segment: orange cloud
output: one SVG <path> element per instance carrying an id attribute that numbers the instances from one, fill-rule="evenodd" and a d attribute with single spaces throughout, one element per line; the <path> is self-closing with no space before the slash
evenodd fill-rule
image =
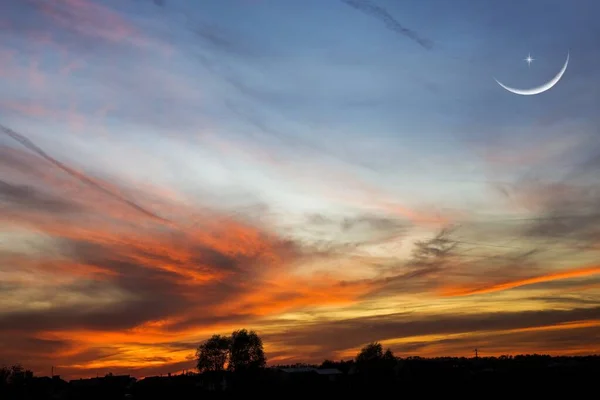
<path id="1" fill-rule="evenodd" d="M 265 337 L 275 361 L 307 356 L 299 361 L 343 353 L 382 334 L 384 338 L 438 334 L 438 343 L 431 343 L 426 351 L 452 351 L 439 334 L 470 333 L 490 328 L 481 326 L 482 318 L 440 321 L 449 308 L 439 299 L 440 314 L 430 321 L 404 320 L 408 314 L 416 318 L 417 313 L 390 315 L 375 326 L 376 319 L 348 320 L 349 316 L 390 311 L 383 298 L 367 298 L 383 286 L 379 279 L 344 281 L 344 263 L 339 274 L 308 274 L 307 270 L 318 270 L 319 262 L 331 262 L 328 252 L 314 252 L 310 246 L 281 235 L 266 223 L 216 209 L 208 210 L 172 188 L 121 180 L 110 180 L 72 166 L 64 169 L 36 154 L 0 146 L 0 195 L 3 201 L 0 224 L 10 237 L 13 231 L 25 232 L 35 246 L 8 250 L 0 247 L 0 273 L 10 287 L 1 300 L 11 304 L 0 315 L 0 342 L 11 343 L 0 349 L 1 353 L 40 371 L 56 364 L 73 376 L 86 375 L 92 370 L 102 373 L 121 369 L 143 375 L 148 367 L 167 372 L 193 365 L 188 359 L 197 343 L 213 333 L 226 333 L 240 327 L 257 328 Z M 446 288 L 443 296 L 485 293 L 552 280 L 589 276 L 600 272 L 597 266 L 478 287 Z M 497 324 L 495 330 L 529 328 L 530 316 L 525 315 Z M 407 295 L 402 285 L 384 295 Z M 417 295 L 407 311 L 419 310 Z M 359 264 L 367 264 L 376 257 L 366 254 Z M 314 331 L 298 338 L 305 324 Z M 550 322 L 573 321 L 563 314 Z M 418 287 L 423 291 L 431 289 L 431 280 Z M 400 273 L 397 280 L 411 280 L 410 274 Z M 402 209 L 403 214 L 417 218 L 426 218 Z M 344 257 L 333 254 L 336 262 L 345 263 Z M 364 300 L 373 300 L 366 309 L 361 309 Z M 40 349 L 34 353 L 29 350 L 32 342 Z M 580 329 L 597 327 L 581 322 Z M 590 315 L 581 313 L 576 319 L 582 321 Z M 536 332 L 521 331 L 510 334 L 532 334 Z M 8 272 L 2 265 L 17 266 Z M 306 324 L 305 312 L 313 323 Z"/>
<path id="2" fill-rule="evenodd" d="M 290 276 L 284 272 L 277 275 L 271 276 L 269 280 L 260 283 L 259 290 L 251 291 L 224 304 L 216 312 L 221 313 L 227 313 L 237 310 L 244 310 L 248 313 L 259 316 L 272 315 L 295 309 L 316 306 L 336 306 L 353 304 L 363 295 L 367 293 L 373 288 L 367 281 L 361 281 L 344 283 L 330 277 L 320 277 L 316 276 L 312 279 L 301 279 Z"/>
<path id="3" fill-rule="evenodd" d="M 518 287 L 535 284 L 559 280 L 590 276 L 600 274 L 600 266 L 593 266 L 576 269 L 547 274 L 529 278 L 505 282 L 479 287 L 447 287 L 441 289 L 441 295 L 450 297 L 465 296 L 490 293 L 495 292 L 512 289 Z"/>
<path id="4" fill-rule="evenodd" d="M 334 277 L 320 275 L 295 277 L 293 265 L 302 258 L 310 257 L 310 251 L 304 252 L 301 244 L 280 236 L 269 228 L 223 212 L 190 207 L 176 191 L 144 184 L 124 188 L 121 183 L 108 181 L 75 170 L 72 175 L 31 153 L 0 147 L 0 154 L 5 155 L 0 163 L 0 179 L 7 180 L 0 189 L 8 201 L 0 219 L 4 228 L 28 232 L 53 250 L 53 254 L 23 250 L 0 253 L 3 260 L 19 266 L 11 282 L 16 285 L 28 284 L 53 272 L 68 279 L 39 283 L 34 295 L 49 298 L 37 300 L 40 306 L 21 307 L 21 311 L 0 316 L 13 333 L 33 334 L 36 340 L 70 343 L 47 355 L 63 360 L 63 365 L 97 367 L 95 349 L 107 347 L 119 352 L 123 357 L 114 356 L 107 365 L 138 366 L 148 365 L 146 359 L 157 352 L 165 356 L 172 350 L 156 350 L 151 344 L 192 340 L 197 341 L 212 332 L 236 328 L 241 321 L 251 322 L 287 311 L 323 306 L 350 304 L 369 291 L 367 282 L 342 282 Z M 185 361 L 188 350 L 175 352 L 168 363 Z M 61 291 L 66 305 L 55 303 L 48 291 Z M 135 198 L 135 205 L 99 190 L 95 184 L 126 199 Z M 97 296 L 97 307 L 78 302 Z M 31 272 L 26 281 L 18 279 L 25 269 Z M 149 213 L 156 213 L 165 219 L 150 218 Z M 9 297 L 13 303 L 25 300 Z M 95 355 L 87 360 L 90 351 Z"/>

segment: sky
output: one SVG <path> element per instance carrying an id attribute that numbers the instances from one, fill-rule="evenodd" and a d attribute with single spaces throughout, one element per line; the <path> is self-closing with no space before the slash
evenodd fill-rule
<path id="1" fill-rule="evenodd" d="M 262 338 L 270 365 L 351 358 L 367 343 L 377 340 L 400 356 L 463 356 L 531 353 L 574 355 L 600 353 L 600 117 L 600 47 L 599 2 L 592 0 L 454 0 L 54 0 L 9 0 L 0 2 L 0 364 L 20 363 L 42 376 L 54 372 L 68 378 L 123 373 L 140 377 L 193 369 L 195 347 L 213 334 L 227 334 L 239 328 L 255 329 Z M 493 79 L 512 87 L 529 88 L 551 80 L 570 55 L 566 73 L 551 90 L 535 96 L 520 96 L 502 89 Z"/>

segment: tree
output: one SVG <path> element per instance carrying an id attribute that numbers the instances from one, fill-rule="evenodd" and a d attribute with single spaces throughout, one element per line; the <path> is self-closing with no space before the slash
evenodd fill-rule
<path id="1" fill-rule="evenodd" d="M 383 359 L 383 349 L 381 344 L 377 342 L 372 342 L 362 348 L 356 358 L 357 365 L 368 365 L 380 360 Z"/>
<path id="2" fill-rule="evenodd" d="M 382 364 L 383 364 L 385 368 L 393 368 L 397 365 L 397 360 L 391 349 L 388 348 L 384 354 L 382 360 Z"/>
<path id="3" fill-rule="evenodd" d="M 261 338 L 253 331 L 248 332 L 246 329 L 241 329 L 233 332 L 231 336 L 230 351 L 230 355 L 228 369 L 235 371 L 241 371 L 252 370 L 262 368 L 266 365 L 266 359 L 263 348 L 263 344 Z"/>
<path id="4" fill-rule="evenodd" d="M 9 374 L 8 382 L 9 384 L 17 386 L 23 384 L 23 383 L 25 379 L 25 371 L 24 367 L 20 364 L 15 364 L 10 367 Z"/>
<path id="5" fill-rule="evenodd" d="M 390 348 L 388 349 L 384 353 L 382 345 L 377 342 L 372 342 L 361 349 L 356 358 L 356 364 L 359 371 L 369 373 L 369 371 L 375 374 L 380 374 L 384 371 L 390 371 L 396 364 L 396 358 Z"/>
<path id="6" fill-rule="evenodd" d="M 214 335 L 209 339 L 207 340 L 199 346 L 196 352 L 197 368 L 199 372 L 214 371 L 223 371 L 228 360 L 231 342 L 231 339 L 227 337 L 219 335 Z"/>
<path id="7" fill-rule="evenodd" d="M 25 388 L 26 381 L 33 376 L 33 373 L 19 364 L 15 364 L 9 367 L 4 366 L 0 368 L 0 398 L 21 398 L 25 394 L 20 392 Z"/>
<path id="8" fill-rule="evenodd" d="M 5 366 L 4 366 L 0 368 L 0 387 L 8 385 L 11 374 L 11 369 Z"/>

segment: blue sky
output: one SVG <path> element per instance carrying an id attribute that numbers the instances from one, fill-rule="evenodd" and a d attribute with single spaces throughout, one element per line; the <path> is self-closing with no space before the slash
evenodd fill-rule
<path id="1" fill-rule="evenodd" d="M 438 310 L 445 318 L 483 305 L 444 297 L 443 293 L 479 293 L 489 310 L 524 313 L 531 309 L 555 310 L 571 306 L 557 293 L 554 270 L 571 268 L 593 278 L 598 271 L 585 269 L 597 255 L 599 121 L 596 113 L 600 100 L 600 27 L 596 22 L 600 4 L 592 0 L 561 1 L 227 0 L 56 0 L 12 0 L 0 4 L 0 124 L 30 140 L 46 153 L 24 147 L 8 134 L 0 135 L 0 190 L 0 204 L 6 204 L 0 256 L 0 276 L 11 284 L 10 307 L 38 302 L 59 315 L 66 310 L 62 300 L 46 300 L 49 292 L 61 289 L 87 305 L 79 277 L 68 266 L 79 263 L 111 270 L 123 260 L 102 261 L 79 248 L 87 240 L 89 246 L 115 246 L 139 268 L 172 274 L 155 297 L 168 296 L 192 268 L 182 255 L 165 264 L 148 255 L 158 236 L 171 233 L 156 243 L 171 243 L 177 229 L 133 217 L 131 203 L 186 228 L 167 254 L 184 254 L 193 242 L 238 262 L 257 237 L 269 236 L 259 247 L 284 264 L 271 279 L 256 271 L 251 279 L 277 287 L 263 302 L 276 304 L 288 290 L 304 299 L 267 313 L 256 305 L 256 314 L 236 320 L 223 305 L 205 312 L 222 322 L 255 324 L 271 334 L 272 353 L 283 360 L 298 356 L 269 323 L 281 317 L 289 321 L 311 307 L 346 307 L 322 318 L 375 313 L 369 306 L 383 300 L 391 316 L 399 296 L 417 296 L 416 309 Z M 428 240 L 449 226 L 460 250 L 444 268 L 426 267 L 421 274 L 411 275 L 418 240 Z M 106 363 L 83 354 L 63 363 L 73 372 L 95 368 L 138 368 L 163 371 L 184 366 L 184 353 L 174 353 L 168 363 L 147 365 L 131 354 Z M 32 261 L 40 245 L 57 246 L 65 270 L 53 286 L 38 279 L 39 288 L 32 294 L 23 287 L 43 268 Z M 83 329 L 90 339 L 97 328 L 65 321 L 63 328 L 43 326 L 23 330 L 33 338 L 60 341 L 64 346 L 100 350 L 97 342 L 73 343 L 68 333 Z M 121 271 L 123 278 L 99 278 L 98 299 L 146 299 L 147 291 L 131 286 L 125 278 L 138 279 Z M 513 87 L 533 87 L 547 81 L 559 71 L 568 53 L 571 61 L 562 80 L 548 92 L 535 96 L 517 96 L 502 89 L 493 78 Z M 171 341 L 199 341 L 213 326 L 189 322 L 176 336 L 143 351 L 167 353 Z M 531 276 L 551 276 L 538 289 L 554 301 L 541 304 L 541 295 L 528 291 L 493 294 L 502 282 L 531 282 Z M 134 323 L 105 328 L 117 334 L 156 321 L 186 320 L 179 309 L 169 308 Z M 355 280 L 330 301 L 312 294 L 351 277 Z M 346 354 L 355 348 L 338 349 L 314 339 L 324 354 Z M 208 277 L 220 276 L 222 269 L 215 260 L 202 264 Z M 120 236 L 129 230 L 153 234 L 134 243 Z M 132 344 L 117 338 L 100 346 L 135 350 Z M 600 293 L 586 280 L 586 299 L 593 305 Z M 171 306 L 199 307 L 204 299 L 173 301 Z M 581 351 L 557 342 L 547 351 Z M 230 255 L 222 242 L 245 249 Z M 288 287 L 298 272 L 307 282 Z M 57 168 L 44 154 L 72 169 Z M 221 299 L 222 288 L 215 286 L 212 298 Z M 442 350 L 449 354 L 462 351 L 459 345 Z M 384 335 L 366 340 L 400 340 Z M 0 311 L 0 320 L 18 317 Z M 529 67 L 524 59 L 529 53 L 535 60 Z M 248 277 L 238 270 L 239 286 Z M 23 306 L 32 316 L 40 310 Z M 491 339 L 500 353 L 504 345 Z M 48 360 L 59 353 L 48 350 Z"/>

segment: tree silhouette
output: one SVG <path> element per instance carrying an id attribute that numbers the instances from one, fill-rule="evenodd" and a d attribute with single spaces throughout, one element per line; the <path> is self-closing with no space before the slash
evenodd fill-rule
<path id="1" fill-rule="evenodd" d="M 216 371 L 223 371 L 228 360 L 231 343 L 231 339 L 227 337 L 219 335 L 214 335 L 209 339 L 207 340 L 199 346 L 196 352 L 197 368 L 199 372 Z"/>
<path id="2" fill-rule="evenodd" d="M 253 331 L 248 332 L 246 329 L 241 329 L 233 332 L 231 336 L 230 349 L 230 355 L 228 369 L 235 371 L 241 371 L 252 370 L 264 367 L 266 364 L 266 358 L 264 353 L 262 339 Z"/>
<path id="3" fill-rule="evenodd" d="M 0 387 L 8 385 L 11 374 L 11 369 L 7 367 L 4 366 L 0 368 Z"/>
<path id="4" fill-rule="evenodd" d="M 382 365 L 387 369 L 394 368 L 397 363 L 397 359 L 389 347 L 383 355 L 382 361 Z"/>
<path id="5" fill-rule="evenodd" d="M 372 342 L 362 348 L 356 358 L 356 365 L 359 372 L 371 376 L 375 376 L 385 374 L 389 374 L 395 366 L 397 361 L 392 351 L 388 348 L 384 353 L 382 345 L 377 342 Z"/>
<path id="6" fill-rule="evenodd" d="M 24 367 L 20 364 L 15 364 L 10 367 L 9 383 L 13 385 L 18 385 L 22 384 L 25 379 L 25 371 Z"/>
<path id="7" fill-rule="evenodd" d="M 372 342 L 363 347 L 359 353 L 356 358 L 357 365 L 367 365 L 372 363 L 383 359 L 383 349 L 381 344 L 377 342 Z"/>

